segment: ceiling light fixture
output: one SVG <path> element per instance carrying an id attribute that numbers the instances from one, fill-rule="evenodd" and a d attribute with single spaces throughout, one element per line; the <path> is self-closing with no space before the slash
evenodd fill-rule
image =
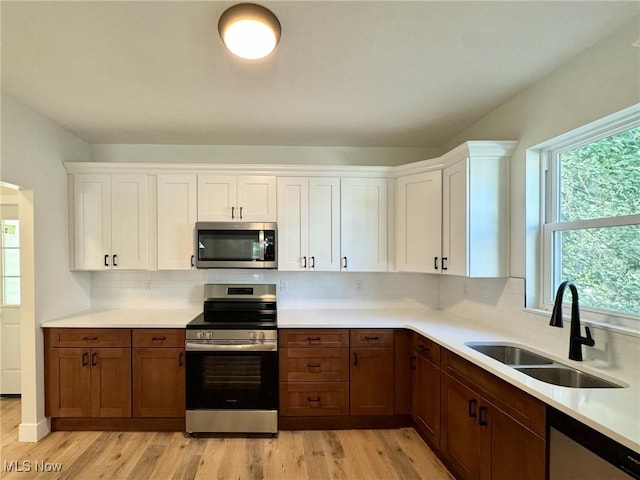
<path id="1" fill-rule="evenodd" d="M 221 15 L 218 24 L 218 30 L 221 38 L 226 47 L 236 56 L 247 59 L 259 59 L 267 56 L 274 50 L 278 43 L 281 35 L 281 25 L 276 16 L 269 10 L 259 5 L 250 3 L 243 3 L 232 6 Z"/>

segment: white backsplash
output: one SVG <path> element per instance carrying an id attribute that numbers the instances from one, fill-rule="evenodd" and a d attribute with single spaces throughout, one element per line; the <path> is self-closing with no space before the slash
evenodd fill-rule
<path id="1" fill-rule="evenodd" d="M 92 308 L 198 308 L 203 302 L 203 283 L 273 283 L 278 285 L 278 308 L 426 308 L 446 311 L 512 335 L 528 345 L 563 358 L 568 358 L 569 334 L 569 314 L 564 328 L 549 327 L 550 313 L 536 313 L 524 309 L 524 280 L 519 278 L 481 279 L 447 276 L 400 273 L 352 273 L 215 270 L 197 270 L 181 272 L 92 272 Z M 583 347 L 585 365 L 593 365 L 600 369 L 638 372 L 640 363 L 640 337 L 592 326 L 591 331 L 596 343 L 594 347 Z"/>

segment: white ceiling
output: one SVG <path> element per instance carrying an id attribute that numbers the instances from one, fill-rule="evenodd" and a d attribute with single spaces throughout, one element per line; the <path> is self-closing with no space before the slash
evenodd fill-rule
<path id="1" fill-rule="evenodd" d="M 580 53 L 640 13 L 640 2 L 586 1 L 437 2 L 429 1 L 315 1 L 262 2 L 279 17 L 283 30 L 280 46 L 272 56 L 256 63 L 240 61 L 224 51 L 217 33 L 217 18 L 232 2 L 145 1 L 103 2 L 88 1 L 34 2 L 2 0 L 2 88 L 90 143 L 390 146 L 439 146 L 519 91 Z"/>

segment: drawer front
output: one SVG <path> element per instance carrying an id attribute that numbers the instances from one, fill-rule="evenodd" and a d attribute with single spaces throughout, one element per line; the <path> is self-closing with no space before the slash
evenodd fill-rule
<path id="1" fill-rule="evenodd" d="M 430 361 L 436 365 L 440 365 L 440 356 L 441 358 L 440 346 L 434 342 L 419 334 L 414 333 L 413 340 L 413 350 L 420 355 L 426 358 Z"/>
<path id="2" fill-rule="evenodd" d="M 280 370 L 280 382 L 345 382 L 349 380 L 349 348 L 321 348 L 313 347 L 311 348 L 285 348 L 279 350 Z"/>
<path id="3" fill-rule="evenodd" d="M 349 414 L 349 398 L 348 383 L 344 382 L 322 383 L 280 383 L 280 416 L 343 416 Z"/>
<path id="4" fill-rule="evenodd" d="M 92 329 L 70 328 L 52 328 L 45 330 L 49 340 L 48 346 L 54 347 L 131 347 L 131 329 Z"/>
<path id="5" fill-rule="evenodd" d="M 184 348 L 185 344 L 185 329 L 134 329 L 132 332 L 133 347 L 173 347 Z"/>
<path id="6" fill-rule="evenodd" d="M 349 329 L 316 329 L 312 330 L 302 329 L 284 329 L 279 331 L 280 347 L 284 348 L 309 347 L 349 347 Z"/>
<path id="7" fill-rule="evenodd" d="M 546 436 L 546 408 L 544 403 L 466 360 L 444 349 L 442 355 L 442 369 L 451 375 L 479 392 L 493 404 L 509 416 L 543 438 Z"/>
<path id="8" fill-rule="evenodd" d="M 350 332 L 350 343 L 351 347 L 392 347 L 394 344 L 394 329 L 352 329 Z"/>

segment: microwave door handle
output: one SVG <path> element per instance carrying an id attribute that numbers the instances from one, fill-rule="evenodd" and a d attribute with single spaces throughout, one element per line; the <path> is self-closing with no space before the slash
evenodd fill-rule
<path id="1" fill-rule="evenodd" d="M 264 231 L 262 228 L 259 232 L 259 239 L 260 249 L 259 260 L 264 262 L 265 258 L 265 236 Z"/>

